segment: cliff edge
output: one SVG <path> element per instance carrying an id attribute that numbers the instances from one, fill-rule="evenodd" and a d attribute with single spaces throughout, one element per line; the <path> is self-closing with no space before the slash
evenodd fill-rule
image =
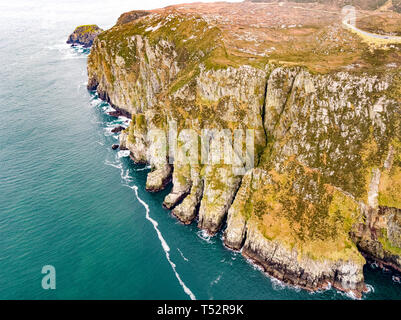
<path id="1" fill-rule="evenodd" d="M 272 4 L 245 2 L 241 3 L 188 4 L 149 11 L 144 14 L 124 14 L 117 25 L 96 37 L 88 61 L 88 89 L 97 91 L 100 97 L 131 116 L 131 124 L 120 136 L 121 147 L 129 149 L 134 160 L 152 165 L 145 187 L 150 191 L 160 191 L 172 180 L 173 188 L 163 203 L 185 225 L 196 220 L 200 228 L 213 235 L 222 230 L 225 245 L 257 263 L 269 274 L 288 283 L 310 290 L 332 286 L 360 297 L 365 288 L 363 272 L 367 257 L 396 270 L 401 270 L 401 109 L 400 104 L 401 82 L 401 46 L 373 47 L 342 27 L 342 15 L 333 8 L 320 4 Z M 252 133 L 252 151 L 241 148 L 234 152 L 235 161 L 228 163 L 213 156 L 228 154 L 221 148 L 221 140 L 233 142 L 231 133 L 238 129 Z M 172 128 L 176 128 L 176 151 L 165 147 Z M 199 138 L 205 129 L 215 132 L 207 138 L 208 148 L 204 149 Z M 199 161 L 203 157 L 214 160 L 206 162 Z"/>

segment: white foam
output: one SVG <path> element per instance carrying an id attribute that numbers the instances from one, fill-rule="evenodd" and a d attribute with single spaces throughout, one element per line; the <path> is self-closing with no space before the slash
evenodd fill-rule
<path id="1" fill-rule="evenodd" d="M 107 136 L 111 136 L 115 134 L 110 130 L 114 129 L 111 127 L 107 127 L 105 128 L 104 129 L 104 133 L 105 131 L 104 135 Z"/>
<path id="2" fill-rule="evenodd" d="M 120 170 L 120 174 L 121 178 L 124 182 L 124 186 L 128 187 L 133 190 L 137 199 L 142 205 L 146 211 L 146 219 L 151 222 L 156 232 L 166 256 L 166 258 L 170 265 L 176 277 L 184 291 L 192 300 L 196 300 L 195 296 L 192 292 L 185 284 L 182 280 L 176 269 L 176 265 L 171 261 L 169 251 L 170 253 L 170 248 L 158 228 L 158 222 L 150 217 L 148 204 L 140 198 L 138 193 L 138 189 L 137 185 L 131 186 L 128 184 L 134 180 L 129 174 L 129 169 L 124 171 L 122 164 L 119 159 L 122 157 L 127 157 L 131 154 L 129 150 L 121 150 L 117 153 L 116 160 L 119 162 L 113 163 L 107 160 L 106 159 L 105 164 L 116 168 Z M 102 109 L 106 112 L 114 111 L 114 109 L 108 104 Z M 129 119 L 125 117 L 118 117 L 123 121 L 129 123 Z M 136 171 L 140 171 L 145 170 L 150 168 L 150 165 L 140 169 L 136 169 Z M 93 99 L 94 100 L 98 99 L 96 94 Z M 106 132 L 112 128 L 105 128 Z M 187 262 L 188 260 L 182 255 Z"/>
<path id="3" fill-rule="evenodd" d="M 112 112 L 117 111 L 108 104 L 102 108 L 104 112 Z"/>
<path id="4" fill-rule="evenodd" d="M 401 283 L 401 278 L 397 276 L 394 276 L 393 274 L 392 279 L 393 281 L 397 283 Z"/>
<path id="5" fill-rule="evenodd" d="M 286 288 L 285 284 L 281 281 L 275 278 L 271 278 L 272 286 L 275 291 L 281 291 L 285 289 Z"/>
<path id="6" fill-rule="evenodd" d="M 92 106 L 96 106 L 100 104 L 102 100 L 98 98 L 94 98 L 90 103 Z"/>
<path id="7" fill-rule="evenodd" d="M 127 183 L 132 182 L 132 178 L 129 173 L 129 169 L 127 169 L 124 173 L 124 171 L 121 167 L 120 175 L 122 180 L 126 182 Z"/>
<path id="8" fill-rule="evenodd" d="M 129 123 L 131 120 L 127 117 L 123 116 L 119 116 L 118 119 L 120 121 L 123 123 Z"/>
<path id="9" fill-rule="evenodd" d="M 207 242 L 208 243 L 214 243 L 213 238 L 213 237 L 208 234 L 205 230 L 199 230 L 197 233 L 198 237 L 203 240 Z"/>
<path id="10" fill-rule="evenodd" d="M 109 166 L 111 166 L 118 169 L 122 169 L 122 165 L 121 163 L 115 164 L 117 163 L 113 163 L 107 160 L 103 163 Z"/>
<path id="11" fill-rule="evenodd" d="M 182 251 L 178 248 L 177 249 L 179 252 L 181 256 L 184 260 L 188 262 L 189 260 L 183 255 Z"/>
<path id="12" fill-rule="evenodd" d="M 119 158 L 125 157 L 129 157 L 130 155 L 130 151 L 128 150 L 120 150 L 117 154 Z"/>
<path id="13" fill-rule="evenodd" d="M 374 287 L 372 285 L 368 284 L 366 284 L 367 289 L 367 293 L 374 293 L 375 291 Z"/>
<path id="14" fill-rule="evenodd" d="M 142 171 L 149 170 L 152 168 L 150 167 L 152 166 L 148 165 L 142 168 L 134 169 L 136 171 Z"/>
<path id="15" fill-rule="evenodd" d="M 64 39 L 63 40 L 50 46 L 44 47 L 49 50 L 54 50 L 58 51 L 61 56 L 62 61 L 63 60 L 78 59 L 82 59 L 82 58 L 86 59 L 87 57 L 88 50 L 82 46 L 78 46 L 72 47 L 68 44 L 66 43 Z"/>
<path id="16" fill-rule="evenodd" d="M 192 300 L 196 300 L 195 296 L 182 280 L 180 276 L 176 270 L 176 265 L 170 260 L 170 256 L 169 253 L 170 249 L 158 228 L 158 224 L 155 220 L 150 217 L 149 212 L 149 206 L 139 197 L 138 192 L 138 187 L 133 185 L 132 189 L 134 190 L 136 197 L 141 204 L 145 207 L 146 211 L 146 219 L 150 221 L 152 224 L 156 232 L 161 243 L 167 259 L 173 270 L 180 284 L 184 290 L 184 291 L 191 299 Z"/>
<path id="17" fill-rule="evenodd" d="M 216 284 L 220 281 L 222 275 L 220 274 L 217 278 L 210 283 L 211 285 L 212 286 Z"/>

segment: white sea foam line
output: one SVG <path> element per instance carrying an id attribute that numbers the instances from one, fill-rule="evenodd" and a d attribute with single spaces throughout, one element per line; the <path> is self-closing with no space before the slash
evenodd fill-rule
<path id="1" fill-rule="evenodd" d="M 134 190 L 136 197 L 141 204 L 145 207 L 146 211 L 146 219 L 150 221 L 153 225 L 154 228 L 158 235 L 160 241 L 165 252 L 166 257 L 172 268 L 180 284 L 184 290 L 184 291 L 191 299 L 192 300 L 196 300 L 195 296 L 182 280 L 180 276 L 176 270 L 176 265 L 170 260 L 170 256 L 169 253 L 170 249 L 158 228 L 158 224 L 155 220 L 150 217 L 149 212 L 149 208 L 147 204 L 140 198 L 138 192 L 138 187 L 133 185 L 132 189 Z"/>
<path id="2" fill-rule="evenodd" d="M 177 249 L 182 257 L 185 261 L 189 261 L 183 254 L 181 250 L 178 248 Z"/>
<path id="3" fill-rule="evenodd" d="M 106 160 L 105 163 L 121 170 L 120 173 L 121 178 L 126 182 L 125 186 L 126 186 L 134 190 L 137 199 L 144 207 L 146 211 L 146 219 L 151 222 L 153 226 L 156 231 L 164 251 L 167 259 L 173 270 L 175 275 L 184 291 L 192 300 L 196 300 L 195 296 L 189 288 L 184 283 L 176 270 L 176 265 L 171 261 L 169 253 L 170 249 L 167 243 L 158 228 L 158 224 L 155 220 L 150 217 L 149 212 L 150 211 L 147 203 L 142 200 L 139 196 L 138 192 L 138 188 L 136 185 L 130 186 L 127 184 L 132 181 L 131 177 L 129 174 L 129 170 L 124 171 L 121 162 L 118 166 Z"/>
<path id="4" fill-rule="evenodd" d="M 146 167 L 135 169 L 133 170 L 137 171 L 142 171 L 151 169 L 151 166 L 144 166 Z"/>
<path id="5" fill-rule="evenodd" d="M 118 158 L 126 157 L 130 156 L 130 151 L 128 150 L 122 150 L 117 153 Z"/>
<path id="6" fill-rule="evenodd" d="M 138 188 L 136 185 L 132 186 L 129 186 L 128 183 L 133 181 L 132 180 L 129 174 L 129 169 L 124 173 L 121 162 L 117 165 L 106 160 L 104 164 L 112 166 L 121 170 L 120 173 L 121 178 L 126 182 L 125 186 L 126 186 L 134 190 L 137 199 L 144 207 L 146 211 L 146 219 L 151 222 L 157 234 L 162 246 L 165 253 L 166 257 L 174 272 L 176 277 L 184 291 L 192 300 L 196 300 L 195 296 L 192 292 L 185 284 L 176 270 L 176 265 L 171 261 L 169 253 L 170 249 L 167 243 L 158 228 L 158 224 L 155 220 L 150 217 L 149 212 L 149 207 L 146 202 L 143 201 L 139 196 L 138 192 Z M 147 165 L 145 168 L 141 168 L 143 170 L 149 167 Z M 120 159 L 119 155 L 116 156 Z"/>
<path id="7" fill-rule="evenodd" d="M 127 122 L 132 121 L 127 117 L 123 116 L 119 116 L 118 119 L 119 120 L 123 122 Z"/>

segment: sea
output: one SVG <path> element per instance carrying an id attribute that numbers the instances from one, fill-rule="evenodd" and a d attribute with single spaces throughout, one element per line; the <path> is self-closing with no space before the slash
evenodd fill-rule
<path id="1" fill-rule="evenodd" d="M 197 228 L 196 223 L 185 227 L 162 207 L 162 201 L 171 188 L 156 194 L 145 192 L 145 180 L 150 167 L 134 164 L 124 152 L 111 150 L 111 145 L 118 142 L 118 135 L 110 132 L 115 126 L 128 124 L 129 118 L 113 118 L 106 113 L 113 108 L 86 89 L 87 79 L 86 65 L 89 49 L 69 46 L 64 42 L 77 25 L 94 23 L 105 29 L 112 27 L 121 13 L 150 6 L 159 7 L 168 3 L 153 0 L 145 3 L 137 1 L 51 0 L 6 2 L 2 0 L 0 4 L 0 262 L 0 299 L 278 299 L 354 299 L 333 289 L 314 293 L 288 286 L 268 276 L 238 253 L 228 250 L 223 246 L 221 233 L 210 238 Z M 401 285 L 390 271 L 383 271 L 373 264 L 365 266 L 366 282 L 370 290 L 362 299 L 401 299 Z M 44 276 L 43 267 L 51 265 L 55 271 L 55 289 L 44 289 L 42 284 Z"/>

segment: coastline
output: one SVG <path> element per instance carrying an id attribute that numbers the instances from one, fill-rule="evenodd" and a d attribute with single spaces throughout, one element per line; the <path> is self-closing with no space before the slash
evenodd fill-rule
<path id="1" fill-rule="evenodd" d="M 146 191 L 161 192 L 172 180 L 174 188 L 162 204 L 184 224 L 189 224 L 198 217 L 198 227 L 213 236 L 227 224 L 224 243 L 231 249 L 241 249 L 244 256 L 262 265 L 266 272 L 285 282 L 311 290 L 319 290 L 331 284 L 336 289 L 352 293 L 359 298 L 365 290 L 363 268 L 366 262 L 357 245 L 371 236 L 367 230 L 354 238 L 350 237 L 354 229 L 367 229 L 364 218 L 379 210 L 378 197 L 381 171 L 386 174 L 392 166 L 392 154 L 397 142 L 392 142 L 391 124 L 385 122 L 398 111 L 396 101 L 376 96 L 390 96 L 391 80 L 386 76 L 379 78 L 364 74 L 341 71 L 317 74 L 301 66 L 278 65 L 271 62 L 256 66 L 245 63 L 235 67 L 227 66 L 211 67 L 195 53 L 196 72 L 191 69 L 185 74 L 186 62 L 177 61 L 181 50 L 188 50 L 187 39 L 180 39 L 181 43 L 174 43 L 164 31 L 156 32 L 161 26 L 160 16 L 151 14 L 136 21 L 116 26 L 96 38 L 88 62 L 88 89 L 97 91 L 99 96 L 119 112 L 133 117 L 130 127 L 120 134 L 120 147 L 130 150 L 130 158 L 137 163 L 146 163 L 152 167 L 146 182 Z M 162 151 L 161 141 L 166 137 L 158 136 L 149 138 L 148 134 L 156 129 L 162 131 L 171 119 L 178 121 L 181 129 L 188 126 L 200 132 L 202 123 L 220 129 L 238 122 L 245 128 L 256 128 L 256 147 L 264 151 L 257 154 L 258 167 L 247 172 L 245 177 L 236 176 L 232 166 L 222 165 L 184 166 L 177 157 L 172 165 Z M 121 50 L 121 30 L 134 34 L 127 43 L 127 48 L 136 47 L 135 55 L 131 56 L 124 51 L 122 57 L 111 51 L 115 47 Z M 373 158 L 385 153 L 387 159 L 383 167 L 375 168 L 367 160 L 367 151 Z M 380 153 L 367 145 L 373 141 L 388 146 Z M 376 228 L 387 230 L 394 219 L 388 216 Z M 319 140 L 312 136 L 313 132 L 324 137 L 326 151 L 322 152 Z M 192 22 L 193 17 L 184 18 L 178 14 L 176 18 L 183 24 Z M 338 113 L 354 121 L 339 123 Z M 352 135 L 355 120 L 361 125 L 360 130 Z M 375 137 L 366 129 L 374 126 Z M 213 37 L 219 39 L 218 32 L 211 31 Z M 250 221 L 257 221 L 256 225 L 251 229 Z M 153 36 L 165 37 L 154 42 Z M 327 159 L 328 153 L 336 161 Z M 358 179 L 358 185 L 349 182 Z M 383 109 L 387 112 L 387 119 L 383 115 Z M 290 211 L 283 215 L 283 208 Z M 302 223 L 309 224 L 310 231 Z M 397 234 L 398 228 L 390 231 Z M 343 134 L 339 134 L 340 123 Z"/>

